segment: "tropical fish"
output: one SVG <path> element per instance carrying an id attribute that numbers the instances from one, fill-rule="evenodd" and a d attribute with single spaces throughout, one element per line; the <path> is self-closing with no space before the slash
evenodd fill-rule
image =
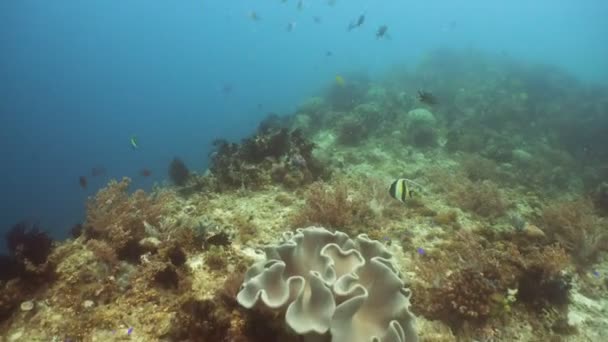
<path id="1" fill-rule="evenodd" d="M 298 10 L 302 10 L 303 8 L 303 0 L 299 0 L 297 4 L 297 8 Z"/>
<path id="2" fill-rule="evenodd" d="M 423 256 L 427 253 L 426 252 L 422 247 L 418 247 L 417 250 L 418 254 Z"/>
<path id="3" fill-rule="evenodd" d="M 406 203 L 406 199 L 414 197 L 415 191 L 411 187 L 412 185 L 418 188 L 423 188 L 419 184 L 411 180 L 405 178 L 401 178 L 394 181 L 389 188 L 389 192 L 390 196 L 398 200 L 403 203 Z"/>
<path id="4" fill-rule="evenodd" d="M 292 32 L 295 28 L 296 26 L 296 22 L 294 21 L 290 22 L 289 22 L 286 28 L 286 29 L 288 32 Z"/>
<path id="5" fill-rule="evenodd" d="M 152 172 L 149 169 L 145 168 L 140 171 L 140 175 L 144 177 L 148 177 L 151 176 Z"/>
<path id="6" fill-rule="evenodd" d="M 79 184 L 81 188 L 85 189 L 87 186 L 87 178 L 84 176 L 80 176 L 79 179 Z"/>
<path id="7" fill-rule="evenodd" d="M 320 24 L 322 22 L 322 18 L 318 16 L 313 16 L 313 21 L 318 24 Z"/>
<path id="8" fill-rule="evenodd" d="M 365 20 L 365 14 L 361 14 L 356 20 L 351 21 L 351 22 L 348 27 L 348 31 L 350 31 L 355 28 L 362 26 Z"/>
<path id="9" fill-rule="evenodd" d="M 130 143 L 133 149 L 137 149 L 139 148 L 137 136 L 131 136 L 130 141 Z"/>
<path id="10" fill-rule="evenodd" d="M 434 105 L 438 103 L 437 99 L 436 98 L 432 93 L 424 91 L 425 90 L 418 90 L 417 97 L 418 100 L 423 103 L 430 105 Z"/>
<path id="11" fill-rule="evenodd" d="M 384 37 L 388 35 L 386 33 L 388 29 L 388 27 L 387 25 L 383 25 L 379 27 L 376 33 L 376 38 L 379 39 Z"/>
<path id="12" fill-rule="evenodd" d="M 345 81 L 344 78 L 340 75 L 336 75 L 335 80 L 336 84 L 341 87 L 343 87 L 345 85 Z"/>

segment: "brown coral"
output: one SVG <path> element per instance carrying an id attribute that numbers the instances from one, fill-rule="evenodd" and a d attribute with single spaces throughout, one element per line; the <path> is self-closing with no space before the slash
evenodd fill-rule
<path id="1" fill-rule="evenodd" d="M 152 226 L 159 226 L 160 220 L 166 210 L 165 206 L 166 198 L 164 193 L 156 195 L 148 195 L 142 190 L 135 191 L 132 195 L 127 194 L 130 182 L 130 178 L 124 178 L 119 182 L 113 180 L 104 188 L 99 191 L 96 196 L 87 202 L 87 215 L 85 225 L 85 230 L 87 238 L 104 240 L 113 248 L 121 259 L 137 262 L 139 257 L 138 242 L 147 235 L 145 222 Z"/>
<path id="2" fill-rule="evenodd" d="M 519 245 L 506 241 L 488 241 L 480 235 L 461 229 L 453 239 L 441 245 L 436 251 L 430 250 L 422 257 L 415 259 L 417 274 L 416 282 L 414 282 L 412 303 L 415 312 L 428 318 L 442 320 L 458 331 L 465 324 L 481 327 L 506 309 L 504 299 L 508 289 L 517 289 L 522 292 L 521 300 L 537 308 L 566 303 L 569 289 L 567 279 L 560 273 L 568 266 L 568 259 L 564 250 L 556 246 L 538 247 L 531 245 Z M 535 298 L 529 299 L 531 293 Z"/>
<path id="3" fill-rule="evenodd" d="M 608 250 L 608 221 L 595 215 L 593 211 L 593 204 L 588 200 L 582 199 L 572 201 L 556 202 L 544 208 L 542 213 L 541 224 L 549 238 L 560 243 L 564 248 L 570 252 L 576 265 L 582 268 L 588 267 L 596 261 L 600 252 Z"/>
<path id="4" fill-rule="evenodd" d="M 350 187 L 348 182 L 344 180 L 338 180 L 331 185 L 321 182 L 313 183 L 309 188 L 305 196 L 305 204 L 293 218 L 293 225 L 297 227 L 302 227 L 312 225 L 318 225 L 330 228 L 346 231 L 351 231 L 363 228 L 373 228 L 373 214 L 366 200 L 349 191 Z"/>

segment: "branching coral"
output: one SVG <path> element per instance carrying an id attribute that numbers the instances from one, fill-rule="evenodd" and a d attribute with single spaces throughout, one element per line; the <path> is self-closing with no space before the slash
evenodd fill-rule
<path id="1" fill-rule="evenodd" d="M 119 258 L 137 262 L 139 255 L 139 241 L 151 233 L 146 231 L 146 224 L 150 227 L 159 226 L 160 220 L 166 211 L 166 199 L 163 194 L 155 195 L 147 195 L 141 190 L 135 191 L 132 195 L 128 194 L 130 179 L 124 178 L 119 182 L 113 180 L 104 188 L 99 191 L 96 196 L 88 201 L 86 221 L 84 225 L 87 238 L 103 240 L 109 244 L 116 252 Z"/>
<path id="2" fill-rule="evenodd" d="M 570 252 L 576 265 L 581 268 L 586 268 L 596 261 L 600 252 L 608 250 L 608 222 L 594 214 L 593 209 L 593 205 L 589 200 L 580 199 L 575 201 L 558 202 L 550 205 L 544 208 L 542 213 L 541 224 L 549 238 L 560 243 L 565 248 Z"/>
<path id="3" fill-rule="evenodd" d="M 312 154 L 314 144 L 307 140 L 299 130 L 290 131 L 284 128 L 274 130 L 268 127 L 268 129 L 244 140 L 240 145 L 221 140 L 214 141 L 216 149 L 212 157 L 210 171 L 216 180 L 216 189 L 221 190 L 240 187 L 257 188 L 273 183 L 277 183 L 292 187 L 308 183 L 326 175 L 326 170 Z"/>
<path id="4" fill-rule="evenodd" d="M 254 264 L 246 273 L 242 289 L 237 296 L 237 301 L 246 308 L 252 308 L 258 302 L 271 309 L 286 308 L 285 322 L 292 330 L 310 340 L 324 341 L 329 332 L 333 342 L 358 342 L 383 341 L 403 342 L 416 341 L 417 336 L 412 324 L 414 319 L 409 310 L 409 293 L 390 259 L 391 255 L 381 242 L 371 240 L 365 235 L 360 235 L 355 239 L 350 239 L 346 234 L 339 232 L 332 233 L 323 228 L 311 227 L 298 230 L 294 235 L 287 234 L 282 244 L 266 248 L 266 259 Z"/>
<path id="5" fill-rule="evenodd" d="M 345 180 L 339 180 L 330 185 L 322 182 L 313 183 L 309 188 L 305 196 L 305 205 L 297 212 L 293 218 L 293 226 L 305 226 L 313 224 L 320 225 L 330 228 L 351 231 L 356 231 L 361 228 L 372 224 L 374 215 L 366 199 L 351 192 L 350 183 Z"/>
<path id="6" fill-rule="evenodd" d="M 490 320 L 509 310 L 510 303 L 506 301 L 508 291 L 516 290 L 522 295 L 516 299 L 537 308 L 542 308 L 567 302 L 569 288 L 562 272 L 568 265 L 568 259 L 564 250 L 555 246 L 549 246 L 541 248 L 531 245 L 517 245 L 508 241 L 491 242 L 477 234 L 462 230 L 456 234 L 455 239 L 436 247 L 436 251 L 429 251 L 422 257 L 416 259 L 417 278 L 414 283 L 412 300 L 414 312 L 421 314 L 428 318 L 442 320 L 458 331 L 466 322 L 480 328 Z"/>
<path id="7" fill-rule="evenodd" d="M 434 181 L 435 186 L 439 187 L 441 191 L 446 193 L 448 201 L 452 204 L 482 217 L 493 219 L 504 215 L 509 205 L 508 201 L 506 200 L 503 192 L 494 182 L 487 180 L 474 182 L 470 180 L 461 172 L 450 173 L 443 171 L 431 171 L 428 176 Z"/>

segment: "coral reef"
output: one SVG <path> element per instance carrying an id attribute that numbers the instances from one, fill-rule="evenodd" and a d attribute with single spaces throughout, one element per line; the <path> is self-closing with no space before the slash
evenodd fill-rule
<path id="1" fill-rule="evenodd" d="M 416 341 L 417 337 L 413 327 L 413 317 L 409 311 L 409 294 L 390 260 L 391 255 L 381 243 L 371 240 L 365 235 L 360 235 L 354 240 L 340 232 L 332 233 L 323 228 L 309 227 L 287 235 L 282 245 L 266 248 L 266 258 L 254 264 L 246 273 L 242 289 L 237 296 L 237 301 L 246 308 L 251 308 L 259 301 L 269 308 L 276 309 L 286 306 L 285 323 L 299 335 L 307 335 L 309 339 L 315 336 L 321 337 L 330 332 L 333 341 L 374 341 L 382 339 L 392 341 Z"/>
<path id="2" fill-rule="evenodd" d="M 583 268 L 587 268 L 597 261 L 600 252 L 608 250 L 608 222 L 594 214 L 593 209 L 593 205 L 589 200 L 580 200 L 557 202 L 549 205 L 542 210 L 541 225 L 550 239 L 558 242 L 571 253 L 573 260 L 578 267 Z"/>
<path id="3" fill-rule="evenodd" d="M 457 332 L 465 328 L 476 327 L 478 332 L 491 325 L 512 310 L 513 306 L 521 302 L 537 309 L 567 304 L 570 289 L 568 279 L 562 272 L 568 267 L 568 258 L 564 250 L 555 246 L 539 247 L 523 244 L 516 244 L 503 239 L 498 243 L 487 240 L 478 233 L 459 231 L 453 240 L 445 242 L 416 260 L 417 277 L 413 283 L 412 307 L 414 312 L 425 317 L 444 321 Z"/>
<path id="4" fill-rule="evenodd" d="M 352 182 L 343 179 L 337 180 L 330 184 L 322 182 L 317 182 L 310 185 L 305 195 L 305 204 L 299 211 L 294 214 L 293 219 L 292 226 L 297 227 L 312 225 L 318 225 L 333 229 L 341 229 L 351 232 L 361 232 L 366 228 L 374 225 L 374 220 L 375 216 L 372 210 L 368 204 L 368 200 L 359 193 L 353 191 Z"/>
<path id="5" fill-rule="evenodd" d="M 87 202 L 86 220 L 71 229 L 72 239 L 53 243 L 37 228 L 19 224 L 9 235 L 9 255 L 0 257 L 0 336 L 8 341 L 150 341 L 293 342 L 305 340 L 398 341 L 414 339 L 409 311 L 409 290 L 420 341 L 602 341 L 607 339 L 607 191 L 606 89 L 578 83 L 560 69 L 527 64 L 505 56 L 487 56 L 471 49 L 460 52 L 444 49 L 427 53 L 418 66 L 395 66 L 386 78 L 344 73 L 320 95 L 305 100 L 294 113 L 270 114 L 260 122 L 256 132 L 239 143 L 216 139 L 208 172 L 191 172 L 177 159 L 167 177 L 175 186 L 156 185 L 152 192 L 129 191 L 130 179 L 111 181 Z M 403 204 L 388 195 L 389 184 L 402 177 L 420 182 L 422 188 Z M 436 104 L 422 103 L 416 93 L 422 88 L 434 95 Z M 282 233 L 285 238 L 276 246 L 267 248 L 264 260 L 256 249 L 274 242 Z M 327 227 L 295 230 L 312 224 Z"/>
<path id="6" fill-rule="evenodd" d="M 313 155 L 314 144 L 304 137 L 299 130 L 290 131 L 284 128 L 276 130 L 270 129 L 258 133 L 252 137 L 244 140 L 240 145 L 221 140 L 215 141 L 216 150 L 212 157 L 210 170 L 216 181 L 214 186 L 219 190 L 238 188 L 258 189 L 266 185 L 275 184 L 281 184 L 289 188 L 295 187 L 309 183 L 326 175 L 326 171 L 323 166 Z"/>
<path id="7" fill-rule="evenodd" d="M 171 162 L 169 166 L 168 171 L 169 177 L 174 184 L 178 186 L 184 186 L 190 178 L 190 173 L 187 167 L 184 162 L 180 159 L 176 157 Z"/>
<path id="8" fill-rule="evenodd" d="M 36 226 L 32 226 L 25 222 L 20 222 L 13 226 L 6 236 L 7 246 L 10 254 L 22 262 L 29 262 L 35 265 L 40 265 L 45 263 L 52 250 L 52 241 L 50 237 Z"/>
<path id="9" fill-rule="evenodd" d="M 120 260 L 127 260 L 133 263 L 139 263 L 140 256 L 147 252 L 144 239 L 150 235 L 158 235 L 157 229 L 160 225 L 162 215 L 166 212 L 166 199 L 162 195 L 146 195 L 142 190 L 138 190 L 129 196 L 128 190 L 130 179 L 124 178 L 119 182 L 114 180 L 110 181 L 106 188 L 100 190 L 94 198 L 90 199 L 87 205 L 87 215 L 84 225 L 85 238 L 89 239 L 102 240 L 109 244 Z"/>

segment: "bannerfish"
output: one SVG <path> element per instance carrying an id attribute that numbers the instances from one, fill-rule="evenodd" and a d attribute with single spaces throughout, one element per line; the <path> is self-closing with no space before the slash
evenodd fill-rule
<path id="1" fill-rule="evenodd" d="M 130 143 L 133 149 L 137 149 L 139 148 L 138 141 L 137 137 L 136 136 L 132 136 L 130 139 Z"/>
<path id="2" fill-rule="evenodd" d="M 413 181 L 405 178 L 401 178 L 394 181 L 389 188 L 389 192 L 390 196 L 394 198 L 403 203 L 406 203 L 406 198 L 412 198 L 416 192 L 412 188 L 413 185 L 418 188 L 422 188 L 420 185 Z"/>

